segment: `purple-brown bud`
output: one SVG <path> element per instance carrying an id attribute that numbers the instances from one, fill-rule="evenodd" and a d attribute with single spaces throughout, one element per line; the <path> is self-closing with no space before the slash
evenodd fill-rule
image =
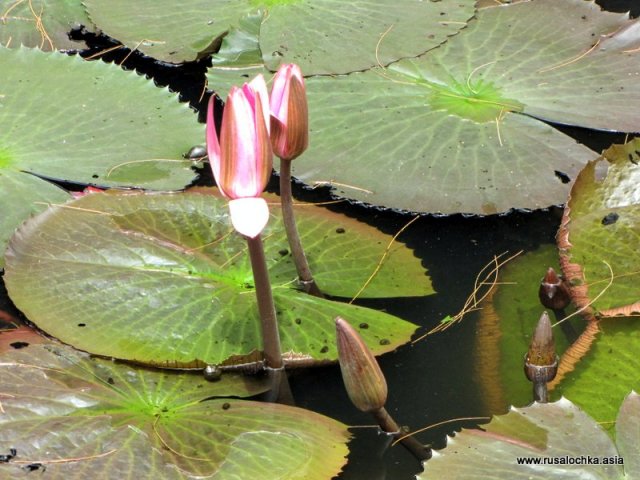
<path id="1" fill-rule="evenodd" d="M 555 345 L 550 320 L 547 312 L 543 312 L 539 320 L 532 338 L 528 352 L 525 359 L 525 374 L 529 380 L 535 383 L 546 382 L 552 381 L 557 372 L 558 362 L 558 357 L 555 350 Z"/>
<path id="2" fill-rule="evenodd" d="M 544 278 L 542 279 L 539 290 L 539 298 L 542 305 L 546 308 L 557 310 L 563 309 L 568 306 L 571 300 L 568 288 L 562 277 L 557 275 L 554 269 L 550 267 L 549 268 Z"/>
<path id="3" fill-rule="evenodd" d="M 337 345 L 340 366 L 344 384 L 351 401 L 360 410 L 366 412 L 374 412 L 383 408 L 387 398 L 387 386 L 385 378 L 374 356 L 354 328 L 342 317 L 335 318 L 336 325 Z"/>

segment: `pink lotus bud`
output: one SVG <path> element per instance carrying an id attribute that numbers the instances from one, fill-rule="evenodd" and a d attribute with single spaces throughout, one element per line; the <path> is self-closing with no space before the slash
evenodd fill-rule
<path id="1" fill-rule="evenodd" d="M 374 412 L 383 408 L 387 398 L 387 386 L 385 378 L 374 356 L 354 328 L 344 319 L 336 317 L 337 346 L 341 371 L 346 390 L 353 404 L 360 410 L 366 412 Z"/>
<path id="2" fill-rule="evenodd" d="M 304 152 L 308 146 L 308 111 L 304 79 L 298 65 L 292 64 L 284 64 L 279 69 L 274 77 L 270 103 L 271 115 L 271 137 L 273 149 L 277 156 L 286 160 L 292 160 Z"/>
<path id="3" fill-rule="evenodd" d="M 223 115 L 219 140 L 216 131 L 213 119 L 214 99 L 210 99 L 207 115 L 207 143 L 209 159 L 216 182 L 222 193 L 230 199 L 256 197 L 262 193 L 271 175 L 272 163 L 272 152 L 269 139 L 268 112 L 265 108 L 267 104 L 267 92 L 263 77 L 259 75 L 250 84 L 246 84 L 241 88 L 233 87 L 229 93 Z"/>
<path id="4" fill-rule="evenodd" d="M 272 151 L 269 136 L 269 121 L 268 96 L 264 78 L 260 74 L 248 84 L 244 84 L 242 88 L 233 87 L 229 93 L 223 114 L 219 139 L 216 132 L 214 120 L 214 98 L 211 98 L 208 105 L 206 135 L 209 160 L 215 180 L 222 194 L 232 200 L 255 198 L 260 196 L 270 178 L 272 167 Z M 240 202 L 242 206 L 231 207 L 232 223 L 241 227 L 240 233 L 254 237 L 265 227 L 268 214 L 264 215 L 264 205 L 260 202 Z M 255 212 L 250 210 L 251 205 L 259 209 Z"/>

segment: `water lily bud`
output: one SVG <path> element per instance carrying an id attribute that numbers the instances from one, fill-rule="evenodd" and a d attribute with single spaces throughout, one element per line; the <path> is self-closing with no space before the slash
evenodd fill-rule
<path id="1" fill-rule="evenodd" d="M 558 357 L 555 350 L 555 344 L 552 331 L 551 324 L 548 314 L 545 311 L 540 318 L 533 335 L 528 352 L 525 359 L 525 374 L 529 380 L 535 383 L 546 382 L 552 381 L 557 372 L 558 362 Z"/>
<path id="2" fill-rule="evenodd" d="M 336 324 L 337 344 L 340 367 L 346 390 L 353 404 L 360 410 L 366 412 L 374 412 L 383 408 L 387 398 L 387 385 L 383 374 L 374 356 L 354 328 L 343 318 L 337 316 L 335 320 Z"/>
<path id="3" fill-rule="evenodd" d="M 269 116 L 268 95 L 264 79 L 260 74 L 248 84 L 244 84 L 242 88 L 231 87 L 223 113 L 219 139 L 216 130 L 214 120 L 214 97 L 210 99 L 208 107 L 206 133 L 208 157 L 217 186 L 222 194 L 230 200 L 230 213 L 233 226 L 240 233 L 253 239 L 264 229 L 269 216 L 266 202 L 260 196 L 269 180 L 272 169 L 272 150 L 269 135 Z"/>
<path id="4" fill-rule="evenodd" d="M 553 268 L 549 267 L 549 268 L 544 278 L 542 279 L 539 290 L 539 297 L 540 301 L 544 307 L 554 310 L 564 309 L 571 301 L 568 289 L 561 276 L 558 276 Z"/>
<path id="5" fill-rule="evenodd" d="M 283 64 L 275 75 L 270 99 L 271 121 L 271 138 L 274 153 L 280 158 L 286 160 L 293 160 L 305 151 L 308 146 L 308 109 L 304 79 L 298 65 L 292 64 Z"/>
<path id="6" fill-rule="evenodd" d="M 232 87 L 228 96 L 223 114 L 219 139 L 216 131 L 214 121 L 214 98 L 211 98 L 208 105 L 206 135 L 209 160 L 216 183 L 224 196 L 231 199 L 257 197 L 262 193 L 271 175 L 272 167 L 272 151 L 269 136 L 267 88 L 261 75 L 241 88 Z"/>

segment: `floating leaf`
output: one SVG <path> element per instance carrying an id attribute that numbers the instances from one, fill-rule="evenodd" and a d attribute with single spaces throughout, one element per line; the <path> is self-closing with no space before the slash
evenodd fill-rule
<path id="1" fill-rule="evenodd" d="M 12 171 L 3 168 L 2 155 L 0 150 L 0 204 L 7 206 L 0 217 L 0 252 L 3 254 L 9 239 L 19 225 L 33 214 L 40 212 L 50 203 L 62 203 L 71 198 L 65 191 L 32 175 L 17 171 Z M 0 268 L 4 266 L 4 255 L 0 255 Z"/>
<path id="2" fill-rule="evenodd" d="M 87 30 L 92 31 L 93 27 L 80 0 L 9 0 L 0 6 L 0 45 L 7 47 L 19 47 L 20 45 L 37 48 L 47 51 L 56 50 L 71 50 L 85 48 L 85 44 L 70 40 L 68 33 L 74 28 L 82 26 Z"/>
<path id="3" fill-rule="evenodd" d="M 607 130 L 640 131 L 640 121 L 634 106 L 640 103 L 640 23 L 624 15 L 602 12 L 595 3 L 581 0 L 538 0 L 480 10 L 470 25 L 440 47 L 416 58 L 402 60 L 387 67 L 344 76 L 308 78 L 307 84 L 311 128 L 310 149 L 293 165 L 295 176 L 308 184 L 333 184 L 336 194 L 373 204 L 413 211 L 489 214 L 516 208 L 536 209 L 565 202 L 572 179 L 595 153 L 535 118 Z"/>
<path id="4" fill-rule="evenodd" d="M 40 202 L 57 203 L 69 198 L 62 191 L 27 173 L 49 178 L 102 185 L 168 189 L 179 189 L 193 180 L 192 162 L 182 159 L 182 154 L 204 139 L 203 128 L 187 105 L 178 103 L 176 95 L 165 89 L 159 89 L 150 81 L 136 74 L 102 62 L 87 62 L 77 57 L 22 48 L 10 49 L 0 48 L 0 124 L 4 125 L 0 133 L 0 199 L 6 210 L 0 221 L 0 250 L 4 251 L 5 241 L 29 214 L 42 209 Z"/>
<path id="5" fill-rule="evenodd" d="M 562 381 L 554 390 L 554 394 L 561 394 L 570 398 L 586 412 L 606 427 L 613 425 L 617 411 L 629 390 L 640 390 L 640 379 L 638 375 L 640 368 L 640 359 L 637 354 L 640 349 L 640 321 L 637 317 L 627 318 L 604 319 L 598 322 L 600 332 L 588 352 L 576 366 L 575 370 Z"/>
<path id="6" fill-rule="evenodd" d="M 200 375 L 143 369 L 95 358 L 57 344 L 33 346 L 4 354 L 0 359 L 0 387 L 3 409 L 0 418 L 0 451 L 7 452 L 13 447 L 17 454 L 9 463 L 0 464 L 0 478 L 21 478 L 25 473 L 22 467 L 37 462 L 45 466 L 48 477 L 56 479 L 134 479 L 138 478 L 187 479 L 215 474 L 215 478 L 273 478 L 273 471 L 282 479 L 326 479 L 337 474 L 345 462 L 347 434 L 345 425 L 313 412 L 283 405 L 219 398 L 223 396 L 247 396 L 264 390 L 264 382 L 226 374 L 219 382 L 209 383 Z"/>
<path id="7" fill-rule="evenodd" d="M 237 25 L 242 17 L 264 7 L 268 9 L 260 39 L 260 48 L 270 69 L 275 70 L 280 62 L 298 63 L 306 73 L 344 73 L 369 68 L 379 63 L 386 64 L 401 58 L 415 56 L 435 47 L 463 27 L 474 12 L 474 0 L 439 0 L 435 2 L 425 2 L 381 0 L 376 2 L 346 2 L 334 0 L 321 0 L 313 2 L 276 0 L 241 2 L 226 0 L 217 2 L 213 6 L 209 0 L 193 0 L 176 10 L 170 1 L 138 0 L 133 4 L 124 0 L 112 0 L 107 3 L 96 0 L 84 0 L 88 13 L 94 23 L 106 33 L 129 47 L 166 62 L 179 63 L 202 57 L 213 50 L 229 29 Z"/>
<path id="8" fill-rule="evenodd" d="M 167 366 L 191 366 L 220 363 L 233 356 L 249 354 L 260 347 L 261 340 L 252 274 L 244 241 L 231 230 L 225 201 L 208 194 L 134 194 L 91 194 L 63 206 L 55 206 L 25 224 L 14 237 L 6 257 L 5 283 L 15 304 L 42 329 L 65 342 L 92 353 Z M 375 353 L 390 351 L 408 340 L 416 326 L 382 312 L 310 296 L 295 289 L 295 273 L 282 223 L 273 220 L 264 232 L 266 257 L 271 275 L 283 349 L 290 360 L 336 360 L 334 317 L 341 315 L 354 324 Z M 350 296 L 357 293 L 377 267 L 389 245 L 390 238 L 365 225 L 317 207 L 302 207 L 297 214 L 301 239 L 320 288 L 332 295 Z M 377 276 L 362 296 L 424 295 L 433 292 L 420 264 L 406 248 L 392 244 Z M 273 215 L 279 218 L 279 208 L 272 208 Z"/>
<path id="9" fill-rule="evenodd" d="M 640 231 L 640 165 L 640 139 L 635 139 L 624 145 L 615 145 L 608 149 L 599 160 L 589 163 L 577 178 L 567 205 L 558 239 L 563 269 L 572 286 L 571 293 L 577 305 L 584 308 L 588 305 L 602 315 L 628 315 L 640 312 L 640 284 L 638 280 L 640 265 L 637 248 Z M 600 178 L 597 171 L 607 167 L 606 177 Z"/>
<path id="10" fill-rule="evenodd" d="M 465 430 L 449 439 L 447 448 L 435 453 L 433 458 L 425 463 L 425 472 L 417 477 L 421 480 L 442 478 L 461 479 L 483 478 L 504 479 L 562 479 L 577 478 L 604 479 L 633 479 L 638 469 L 637 441 L 639 431 L 628 428 L 628 424 L 637 425 L 640 418 L 639 396 L 633 392 L 626 397 L 616 423 L 616 429 L 623 434 L 618 440 L 618 449 L 605 432 L 594 420 L 565 398 L 554 403 L 538 404 L 519 409 L 514 408 L 506 415 L 496 417 L 480 430 Z M 589 459 L 598 461 L 598 464 L 588 464 Z M 542 461 L 553 463 L 543 466 Z M 541 462 L 526 464 L 527 459 L 532 462 Z"/>

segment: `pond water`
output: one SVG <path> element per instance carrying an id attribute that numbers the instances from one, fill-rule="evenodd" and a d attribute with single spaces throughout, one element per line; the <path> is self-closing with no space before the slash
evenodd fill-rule
<path id="1" fill-rule="evenodd" d="M 397 239 L 413 249 L 432 279 L 436 294 L 423 298 L 360 301 L 359 304 L 386 311 L 421 326 L 417 333 L 424 333 L 440 322 L 445 316 L 458 313 L 472 290 L 476 275 L 494 256 L 505 252 L 530 251 L 554 242 L 562 211 L 559 206 L 544 211 L 511 213 L 507 215 L 481 218 L 456 215 L 448 217 L 423 216 Z M 464 417 L 484 417 L 507 412 L 507 403 L 501 410 L 489 411 L 482 402 L 481 378 L 474 377 L 476 318 L 472 313 L 462 322 L 446 331 L 382 356 L 380 362 L 389 384 L 388 410 L 400 424 L 418 429 L 444 421 Z M 422 470 L 421 465 L 401 446 L 389 446 L 386 438 L 379 434 L 370 417 L 356 410 L 348 400 L 337 365 L 292 373 L 291 384 L 297 405 L 325 414 L 354 427 L 349 461 L 339 479 L 411 479 Z M 181 67 L 162 66 L 133 55 L 126 65 L 152 76 L 160 84 L 168 84 L 202 112 L 205 101 L 200 101 L 204 64 Z M 328 207 L 377 227 L 385 233 L 394 234 L 414 217 L 390 211 L 381 211 L 345 202 Z M 616 142 L 623 143 L 625 135 L 556 126 L 597 152 Z M 482 423 L 476 419 L 446 424 L 417 435 L 420 441 L 441 448 L 445 445 L 445 435 L 464 426 L 470 427 Z M 607 9 L 615 11 L 632 10 L 633 15 L 640 13 L 640 1 L 598 1 Z M 300 200 L 317 201 L 330 200 L 328 193 L 321 189 L 309 192 L 298 185 L 294 193 Z M 0 291 L 0 309 L 18 315 L 1 285 Z M 205 169 L 198 183 L 207 185 L 213 182 Z M 95 50 L 104 48 L 104 40 L 97 39 L 94 44 Z M 546 265 L 540 265 L 540 278 L 544 273 Z"/>

